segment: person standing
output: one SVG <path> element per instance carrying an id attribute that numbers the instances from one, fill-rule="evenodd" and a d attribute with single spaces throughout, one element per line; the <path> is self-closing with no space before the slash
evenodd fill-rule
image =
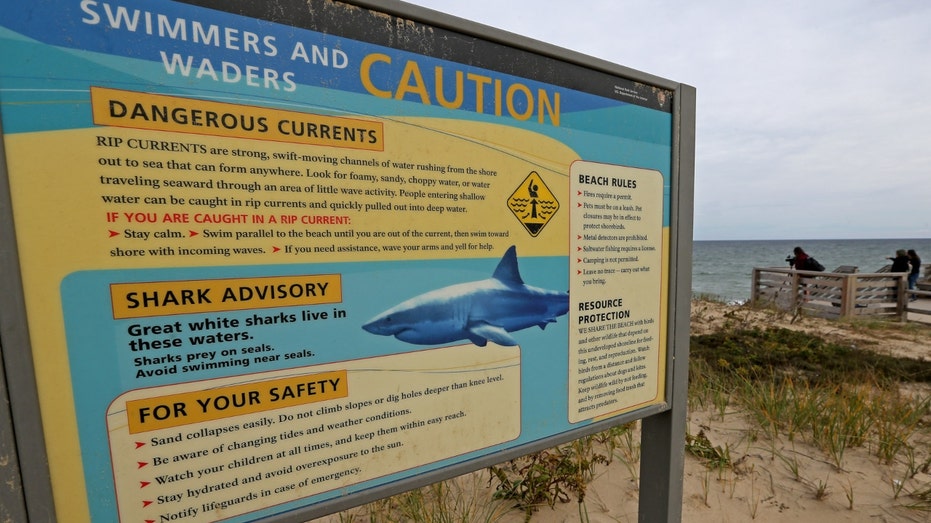
<path id="1" fill-rule="evenodd" d="M 794 256 L 789 257 L 787 260 L 789 262 L 790 266 L 797 270 L 807 270 L 809 255 L 800 247 L 798 246 L 793 249 Z"/>
<path id="2" fill-rule="evenodd" d="M 919 278 L 920 274 L 921 260 L 914 249 L 909 249 L 907 252 L 910 268 L 908 279 L 908 290 L 915 290 L 917 286 L 917 282 Z M 918 298 L 912 295 L 912 301 Z"/>
<path id="3" fill-rule="evenodd" d="M 894 273 L 901 272 L 909 272 L 909 258 L 905 249 L 900 249 L 896 251 L 896 255 L 894 258 L 890 257 L 886 258 L 893 261 L 890 271 Z"/>
<path id="4" fill-rule="evenodd" d="M 799 245 L 793 249 L 793 256 L 789 256 L 786 260 L 794 270 L 807 270 L 810 262 L 810 257 Z M 807 284 L 801 281 L 800 280 L 798 291 L 799 296 L 798 298 L 800 303 L 808 300 L 808 293 Z"/>
<path id="5" fill-rule="evenodd" d="M 825 270 L 825 267 L 813 257 L 809 255 L 800 247 L 794 247 L 793 252 L 794 256 L 789 256 L 786 260 L 790 265 L 793 268 L 797 270 L 804 270 L 821 272 Z"/>
<path id="6" fill-rule="evenodd" d="M 886 258 L 893 261 L 889 272 L 894 273 L 909 273 L 909 258 L 905 249 L 898 249 L 895 254 L 895 257 L 888 257 Z M 908 295 L 906 292 L 905 296 L 907 300 Z"/>

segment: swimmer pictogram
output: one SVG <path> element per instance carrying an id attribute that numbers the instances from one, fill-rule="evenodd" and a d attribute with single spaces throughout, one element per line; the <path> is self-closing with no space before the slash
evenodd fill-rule
<path id="1" fill-rule="evenodd" d="M 536 171 L 532 171 L 511 195 L 508 200 L 508 205 L 511 211 L 524 226 L 527 231 L 531 236 L 536 237 L 559 209 L 559 204 L 555 197 Z"/>

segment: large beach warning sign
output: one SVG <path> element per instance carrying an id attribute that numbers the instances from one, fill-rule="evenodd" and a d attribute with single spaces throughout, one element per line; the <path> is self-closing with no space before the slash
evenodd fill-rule
<path id="1" fill-rule="evenodd" d="M 60 521 L 255 521 L 294 512 L 308 518 L 330 511 L 347 497 L 430 480 L 569 435 L 664 403 L 673 110 L 673 91 L 528 50 L 463 35 L 426 22 L 331 1 L 287 1 L 235 7 L 214 0 L 87 2 L 10 2 L 0 22 L 0 52 L 25 58 L 0 62 L 0 101 L 6 169 L 2 172 L 13 220 L 4 226 L 4 242 L 15 246 L 17 286 L 31 341 L 21 348 L 35 374 L 34 423 L 42 429 L 46 453 L 23 464 L 48 468 L 50 498 Z"/>

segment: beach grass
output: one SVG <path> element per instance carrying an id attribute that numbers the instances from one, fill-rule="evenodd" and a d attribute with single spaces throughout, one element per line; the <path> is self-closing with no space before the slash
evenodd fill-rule
<path id="1" fill-rule="evenodd" d="M 749 420 L 741 446 L 761 446 L 796 481 L 807 488 L 813 499 L 821 501 L 831 495 L 831 474 L 807 477 L 802 463 L 816 459 L 830 464 L 835 475 L 843 475 L 850 449 L 863 449 L 888 468 L 889 498 L 908 510 L 931 515 L 931 484 L 915 481 L 918 474 L 927 474 L 931 463 L 929 416 L 931 395 L 907 389 L 908 384 L 931 383 L 931 361 L 889 355 L 828 339 L 817 334 L 782 327 L 778 317 L 771 323 L 755 321 L 743 306 L 728 311 L 723 326 L 709 333 L 691 335 L 688 408 L 710 410 L 718 421 L 736 415 Z M 635 482 L 639 471 L 638 423 L 634 422 L 591 436 L 491 467 L 482 476 L 487 484 L 466 495 L 458 478 L 341 513 L 340 522 L 444 521 L 498 521 L 510 511 L 519 510 L 529 522 L 540 508 L 568 502 L 578 502 L 579 521 L 587 521 L 586 488 L 611 463 L 621 462 Z M 758 481 L 756 474 L 747 474 L 732 445 L 712 442 L 702 429 L 686 436 L 686 452 L 706 466 L 704 486 L 705 505 L 713 481 L 731 485 L 731 497 L 740 475 Z M 881 331 L 884 337 L 928 336 L 914 327 L 883 322 L 848 326 L 854 330 Z M 754 485 L 747 501 L 750 519 L 757 519 L 760 486 Z M 840 485 L 850 510 L 855 509 L 855 490 L 849 481 Z M 823 455 L 812 457 L 795 451 L 796 442 L 816 448 Z M 704 313 L 701 307 L 693 307 L 693 321 Z"/>
<path id="2" fill-rule="evenodd" d="M 696 406 L 714 404 L 716 413 L 726 411 L 747 416 L 765 437 L 771 455 L 781 461 L 794 479 L 809 486 L 815 499 L 823 500 L 829 493 L 827 478 L 806 478 L 800 467 L 800 455 L 785 446 L 798 440 L 814 446 L 837 473 L 845 473 L 847 452 L 855 448 L 864 449 L 880 463 L 888 466 L 890 499 L 902 501 L 901 507 L 931 514 L 931 504 L 926 502 L 931 485 L 914 481 L 919 472 L 926 474 L 931 463 L 928 444 L 931 439 L 928 423 L 931 399 L 927 392 L 916 394 L 909 385 L 931 383 L 931 361 L 888 355 L 847 344 L 829 341 L 816 334 L 770 325 L 747 327 L 736 321 L 730 327 L 690 338 L 690 403 Z M 883 337 L 913 337 L 921 327 L 882 322 L 874 326 L 857 323 L 854 330 L 880 330 Z M 841 485 L 851 510 L 856 497 L 850 482 Z M 713 469 L 721 466 L 719 459 L 707 459 L 706 466 Z M 730 398 L 725 406 L 718 405 L 723 394 Z"/>

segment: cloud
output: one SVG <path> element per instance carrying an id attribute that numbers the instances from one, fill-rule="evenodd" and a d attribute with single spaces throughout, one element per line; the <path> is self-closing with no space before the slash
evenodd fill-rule
<path id="1" fill-rule="evenodd" d="M 768 2 L 586 1 L 570 4 L 548 0 L 468 1 L 414 0 L 417 4 L 697 87 L 695 238 L 713 239 L 931 237 L 931 193 L 927 182 L 931 168 L 931 104 L 927 92 L 931 84 L 931 2 L 846 0 Z"/>

